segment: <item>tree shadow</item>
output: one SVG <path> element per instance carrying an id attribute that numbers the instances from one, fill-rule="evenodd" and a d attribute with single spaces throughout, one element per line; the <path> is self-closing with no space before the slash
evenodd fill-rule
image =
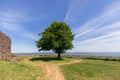
<path id="1" fill-rule="evenodd" d="M 36 57 L 29 59 L 32 61 L 43 61 L 47 62 L 52 61 L 59 61 L 64 59 L 60 58 L 62 59 L 59 59 L 55 57 Z"/>

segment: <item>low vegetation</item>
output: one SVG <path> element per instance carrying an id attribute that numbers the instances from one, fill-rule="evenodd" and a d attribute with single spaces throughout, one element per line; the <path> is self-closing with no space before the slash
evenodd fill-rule
<path id="1" fill-rule="evenodd" d="M 36 57 L 31 58 L 30 61 L 41 62 L 42 61 L 56 64 L 60 64 L 65 62 L 69 62 L 75 60 L 77 59 L 71 58 L 64 58 L 58 59 L 57 57 L 53 56 L 52 57 L 50 56 L 46 57 L 48 56 L 44 57 L 34 56 Z"/>
<path id="2" fill-rule="evenodd" d="M 25 57 L 18 57 L 23 59 L 20 61 L 0 61 L 0 80 L 46 80 L 46 74 L 48 74 L 50 74 L 44 71 L 52 69 L 50 70 L 53 72 L 49 73 L 55 77 L 54 71 L 58 71 L 61 69 L 62 72 L 65 78 L 65 80 L 120 80 L 120 75 L 119 77 L 120 71 L 120 62 L 118 61 L 119 59 L 114 60 L 108 59 L 110 60 L 98 59 L 99 60 L 93 58 L 83 59 L 65 58 L 62 58 L 60 61 L 57 57 L 53 56 L 52 57 L 48 56 L 43 57 L 37 56 L 29 56 Z M 50 76 L 48 75 L 47 80 L 53 80 L 49 78 Z M 46 69 L 49 68 L 51 69 Z M 59 70 L 57 70 L 58 68 Z"/>
<path id="3" fill-rule="evenodd" d="M 43 72 L 42 72 L 41 68 L 34 65 L 30 62 L 26 60 L 18 62 L 6 61 L 0 61 L 0 80 L 36 80 L 36 78 L 41 77 L 43 76 Z"/>
<path id="4" fill-rule="evenodd" d="M 83 59 L 82 62 L 74 64 L 61 66 L 61 69 L 64 75 L 66 80 L 120 80 L 120 75 L 119 77 L 120 71 L 120 64 L 119 62 L 109 61 L 99 60 L 95 60 Z"/>

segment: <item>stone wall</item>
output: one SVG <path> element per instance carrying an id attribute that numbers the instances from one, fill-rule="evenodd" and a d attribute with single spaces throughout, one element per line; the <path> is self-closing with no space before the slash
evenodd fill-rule
<path id="1" fill-rule="evenodd" d="M 6 35 L 0 31 L 0 60 L 10 60 L 11 58 L 11 39 Z"/>

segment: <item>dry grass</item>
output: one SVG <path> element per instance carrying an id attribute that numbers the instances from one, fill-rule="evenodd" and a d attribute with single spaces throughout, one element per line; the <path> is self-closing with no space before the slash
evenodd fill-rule
<path id="1" fill-rule="evenodd" d="M 0 61 L 0 80 L 36 80 L 37 77 L 41 77 L 43 79 L 42 75 L 43 76 L 44 75 L 40 67 L 36 66 L 32 64 L 30 64 L 32 63 L 26 60 L 23 61 L 18 62 L 6 61 Z"/>

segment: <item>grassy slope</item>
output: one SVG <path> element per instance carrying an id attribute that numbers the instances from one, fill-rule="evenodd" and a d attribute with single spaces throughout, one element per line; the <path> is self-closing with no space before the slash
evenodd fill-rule
<path id="1" fill-rule="evenodd" d="M 105 61 L 99 60 L 84 60 L 86 59 L 82 60 L 82 62 L 74 64 L 61 66 L 61 69 L 64 75 L 66 80 L 120 80 L 120 75 L 119 77 L 120 73 L 120 62 Z"/>
<path id="2" fill-rule="evenodd" d="M 60 66 L 62 71 L 64 75 L 66 80 L 120 80 L 120 75 L 119 77 L 120 71 L 120 62 L 105 61 L 101 60 L 91 60 L 83 59 L 82 62 L 69 65 L 66 65 Z M 65 58 L 62 60 L 56 60 L 56 58 L 41 58 L 37 56 L 33 56 L 28 58 L 28 56 L 25 60 L 18 62 L 12 62 L 0 61 L 0 80 L 36 80 L 36 78 L 40 76 L 41 79 L 42 77 L 42 80 L 43 80 L 44 76 L 45 76 L 43 72 L 45 70 L 42 70 L 41 65 L 40 67 L 41 62 L 47 62 L 55 64 L 60 64 L 66 62 L 64 63 L 69 62 L 77 59 Z M 31 62 L 34 61 L 35 61 L 35 63 Z M 32 61 L 28 60 L 31 59 Z"/>
<path id="3" fill-rule="evenodd" d="M 24 58 L 26 59 L 19 62 L 5 61 L 0 61 L 0 80 L 36 80 L 37 77 L 39 77 L 42 79 L 40 80 L 44 80 L 45 76 L 44 72 L 42 71 L 45 71 L 41 69 L 43 68 L 41 66 L 43 65 L 40 65 L 42 61 L 43 62 L 47 62 L 55 64 L 59 64 L 60 63 L 72 61 L 73 59 L 64 58 L 63 60 L 57 60 L 57 58 L 51 57 L 47 57 L 43 58 L 45 57 L 41 58 L 40 56 L 28 56 Z M 35 63 L 33 62 L 34 60 L 35 62 Z"/>
<path id="4" fill-rule="evenodd" d="M 33 65 L 28 61 L 14 62 L 12 62 L 0 61 L 0 80 L 36 80 L 37 77 L 39 77 L 43 76 L 43 74 L 40 68 L 40 67 L 35 66 Z"/>

